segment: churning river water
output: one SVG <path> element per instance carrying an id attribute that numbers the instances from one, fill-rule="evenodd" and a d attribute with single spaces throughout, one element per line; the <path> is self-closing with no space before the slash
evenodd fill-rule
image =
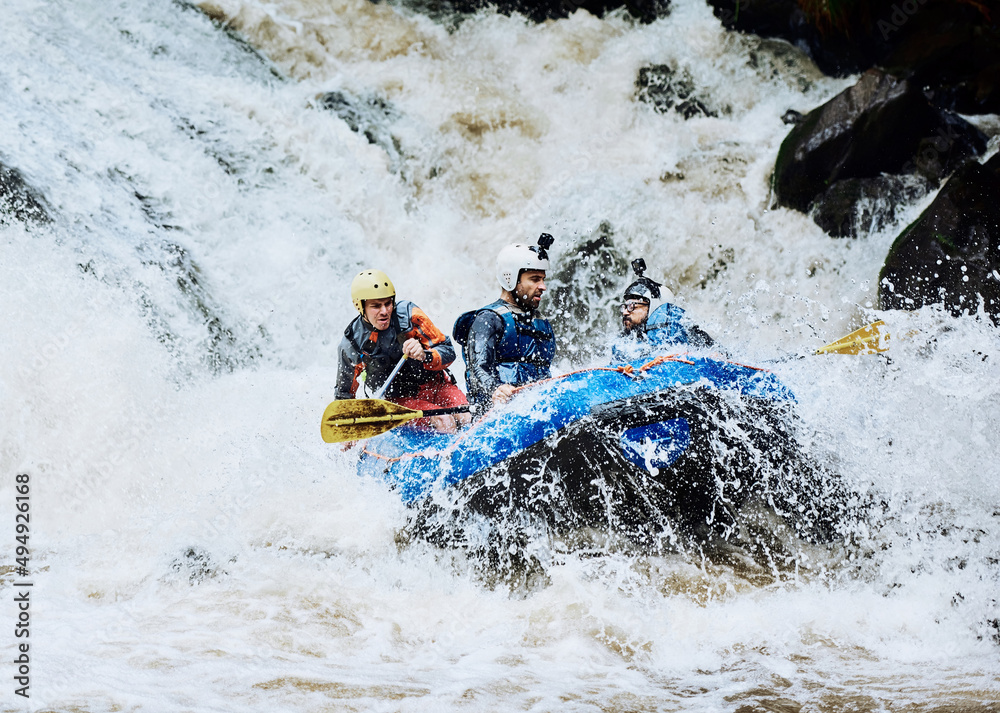
<path id="1" fill-rule="evenodd" d="M 17 170 L 39 195 L 48 220 L 5 218 L 0 226 L 0 519 L 0 709 L 21 711 L 1000 711 L 1000 345 L 996 330 L 981 318 L 876 312 L 877 273 L 892 239 L 932 198 L 905 208 L 896 224 L 854 240 L 831 240 L 806 216 L 772 207 L 768 181 L 789 109 L 810 110 L 854 82 L 824 77 L 791 46 L 725 32 L 702 0 L 674 0 L 671 15 L 644 26 L 619 13 L 600 20 L 583 12 L 541 26 L 492 13 L 433 20 L 400 7 L 357 0 L 215 0 L 195 5 L 165 0 L 5 0 L 0 28 L 0 163 Z M 740 361 L 769 365 L 795 392 L 812 449 L 849 482 L 882 504 L 846 545 L 804 549 L 781 567 L 737 556 L 554 553 L 532 587 L 499 585 L 456 553 L 398 540 L 407 510 L 385 486 L 356 477 L 353 456 L 319 440 L 319 416 L 333 394 L 336 346 L 352 312 L 348 280 L 363 267 L 380 267 L 442 327 L 496 295 L 492 264 L 499 247 L 546 231 L 556 236 L 550 303 L 586 306 L 549 313 L 561 338 L 559 370 L 597 358 L 627 275 L 603 273 L 583 257 L 594 244 L 624 265 L 640 255 L 695 319 Z M 636 100 L 638 71 L 663 64 L 688 80 L 706 111 L 689 118 Z M 890 358 L 809 355 L 817 347 L 878 317 L 897 335 Z M 980 119 L 995 152 L 999 127 Z"/>

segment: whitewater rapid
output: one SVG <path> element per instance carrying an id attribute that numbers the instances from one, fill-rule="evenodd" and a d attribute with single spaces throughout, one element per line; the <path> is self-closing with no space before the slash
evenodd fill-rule
<path id="1" fill-rule="evenodd" d="M 876 276 L 892 239 L 933 197 L 900 210 L 899 223 L 856 240 L 831 240 L 807 216 L 772 208 L 768 181 L 789 109 L 810 110 L 853 82 L 826 78 L 790 46 L 727 33 L 700 0 L 675 0 L 670 16 L 643 26 L 618 13 L 601 20 L 582 12 L 541 26 L 486 12 L 449 26 L 396 6 L 363 2 L 127 2 L 8 0 L 0 33 L 0 164 L 17 169 L 43 199 L 50 222 L 0 222 L 0 517 L 7 521 L 0 592 L 0 699 L 3 710 L 284 711 L 995 710 L 1000 696 L 1000 448 L 1000 343 L 986 319 L 876 312 Z M 336 345 L 352 313 L 348 282 L 361 268 L 379 267 L 444 329 L 463 311 L 495 299 L 492 262 L 500 246 L 546 231 L 556 236 L 551 304 L 571 305 L 550 314 L 561 338 L 561 370 L 599 353 L 614 293 L 628 278 L 589 268 L 581 248 L 598 239 L 624 264 L 639 255 L 701 325 L 743 362 L 766 362 L 793 390 L 815 454 L 882 505 L 851 546 L 802 551 L 795 567 L 771 568 L 746 560 L 714 561 L 692 556 L 553 556 L 541 585 L 526 591 L 488 585 L 457 554 L 397 541 L 408 514 L 393 492 L 355 476 L 353 456 L 319 440 L 319 416 L 333 394 Z M 15 525 L 17 474 L 30 478 L 30 699 L 15 694 L 19 651 Z M 685 71 L 715 116 L 661 114 L 635 99 L 637 71 L 654 63 Z M 811 357 L 814 348 L 881 316 L 895 335 L 891 357 Z M 381 108 L 366 115 L 374 143 L 323 105 L 329 91 Z M 994 153 L 999 127 L 985 119 Z"/>

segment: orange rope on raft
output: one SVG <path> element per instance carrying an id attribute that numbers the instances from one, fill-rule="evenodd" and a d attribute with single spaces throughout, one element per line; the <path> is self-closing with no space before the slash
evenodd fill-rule
<path id="1" fill-rule="evenodd" d="M 727 363 L 757 371 L 771 371 L 763 367 L 759 367 L 729 360 L 725 360 Z"/>
<path id="2" fill-rule="evenodd" d="M 574 375 L 582 373 L 598 371 L 608 371 L 620 373 L 627 376 L 634 376 L 636 369 L 631 365 L 625 365 L 617 367 L 595 367 L 579 369 L 542 380 L 529 383 L 515 389 L 515 393 L 525 389 L 532 388 L 544 383 L 561 379 Z M 662 355 L 655 358 L 651 361 L 639 367 L 638 371 L 642 372 L 657 365 L 667 362 L 680 362 L 688 364 L 694 364 L 694 362 L 683 358 L 688 353 L 682 353 L 673 355 Z"/>
<path id="3" fill-rule="evenodd" d="M 680 358 L 686 355 L 686 353 L 683 354 L 671 355 L 662 355 L 657 357 L 640 367 L 639 371 L 644 371 L 657 365 L 668 362 L 680 362 L 692 365 L 695 363 L 688 359 Z"/>
<path id="4" fill-rule="evenodd" d="M 536 387 L 541 384 L 565 378 L 577 374 L 599 371 L 611 371 L 630 377 L 635 377 L 636 370 L 631 364 L 617 367 L 595 367 L 579 369 L 542 380 L 530 383 L 516 388 L 514 393 L 527 389 Z M 388 462 L 397 462 L 409 458 L 438 456 L 443 455 L 455 449 L 471 431 L 470 427 L 464 431 L 445 449 L 441 451 L 415 453 L 392 457 L 377 453 L 368 449 L 366 445 L 363 449 L 363 453 Z M 677 354 L 660 355 L 638 368 L 640 373 L 664 363 L 677 362 L 693 365 L 694 361 L 684 358 L 690 353 L 685 352 Z M 767 369 L 742 364 L 724 359 L 719 359 L 728 363 L 758 371 L 767 371 Z M 477 421 L 482 420 L 487 414 L 483 414 Z"/>

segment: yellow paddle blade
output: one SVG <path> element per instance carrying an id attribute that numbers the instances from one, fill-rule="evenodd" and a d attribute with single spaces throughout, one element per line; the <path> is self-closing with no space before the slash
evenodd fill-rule
<path id="1" fill-rule="evenodd" d="M 884 328 L 886 324 L 880 319 L 816 350 L 816 354 L 838 353 L 843 354 L 871 354 L 888 351 L 889 334 Z"/>
<path id="2" fill-rule="evenodd" d="M 321 435 L 324 442 L 335 443 L 364 439 L 378 435 L 406 422 L 419 418 L 423 415 L 423 411 L 409 409 L 394 403 L 378 399 L 342 399 L 331 402 L 326 408 L 321 421 Z"/>

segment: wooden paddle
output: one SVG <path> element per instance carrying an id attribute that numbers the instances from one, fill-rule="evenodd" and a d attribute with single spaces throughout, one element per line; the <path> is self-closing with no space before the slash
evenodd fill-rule
<path id="1" fill-rule="evenodd" d="M 377 399 L 341 399 L 330 402 L 323 415 L 321 425 L 321 436 L 326 443 L 336 443 L 364 439 L 372 437 L 419 418 L 465 412 L 471 410 L 468 405 L 447 408 L 423 410 L 413 410 L 388 401 Z"/>
<path id="2" fill-rule="evenodd" d="M 878 320 L 818 349 L 815 353 L 820 354 L 838 353 L 843 354 L 870 354 L 888 351 L 889 333 L 884 329 L 885 325 L 882 320 Z"/>

